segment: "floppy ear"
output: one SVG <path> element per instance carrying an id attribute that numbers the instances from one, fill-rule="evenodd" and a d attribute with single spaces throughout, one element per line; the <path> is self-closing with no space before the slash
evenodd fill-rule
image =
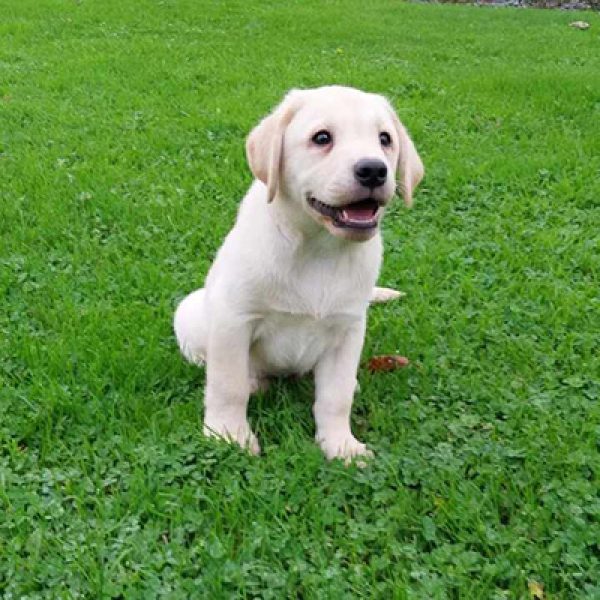
<path id="1" fill-rule="evenodd" d="M 390 105 L 388 106 L 392 113 L 399 140 L 399 157 L 397 166 L 398 178 L 398 188 L 404 200 L 406 206 L 412 206 L 412 198 L 413 190 L 418 186 L 424 175 L 424 166 L 407 131 Z"/>
<path id="2" fill-rule="evenodd" d="M 412 206 L 412 197 L 413 191 L 424 177 L 424 166 L 417 152 L 413 142 L 402 124 L 398 121 L 399 125 L 400 147 L 400 156 L 398 164 L 398 170 L 400 181 L 400 190 L 406 206 Z"/>
<path id="3" fill-rule="evenodd" d="M 246 142 L 246 152 L 249 165 L 253 175 L 267 186 L 269 203 L 273 200 L 277 192 L 278 188 L 283 158 L 283 150 L 285 130 L 297 110 L 299 103 L 299 94 L 297 90 L 291 90 L 271 114 L 263 119 L 250 133 Z"/>

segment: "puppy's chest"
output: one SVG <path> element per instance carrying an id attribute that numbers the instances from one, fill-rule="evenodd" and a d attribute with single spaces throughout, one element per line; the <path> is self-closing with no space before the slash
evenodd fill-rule
<path id="1" fill-rule="evenodd" d="M 281 288 L 281 287 L 270 290 L 268 300 L 268 311 L 288 317 L 293 320 L 297 317 L 308 323 L 314 322 L 323 326 L 336 322 L 345 315 L 360 313 L 363 302 L 359 298 L 355 290 L 348 289 L 338 290 L 332 290 L 321 286 L 308 284 L 302 285 L 295 284 Z"/>
<path id="2" fill-rule="evenodd" d="M 338 318 L 350 315 L 359 316 L 366 308 L 377 275 L 364 270 L 351 270 L 344 272 L 334 268 L 311 269 L 296 269 L 265 279 L 262 296 L 268 312 L 305 317 L 319 322 L 334 321 Z"/>
<path id="3" fill-rule="evenodd" d="M 315 318 L 308 315 L 273 312 L 264 316 L 257 322 L 253 337 L 251 353 L 259 371 L 269 374 L 303 374 L 313 369 L 317 360 L 329 348 L 336 347 L 344 338 L 349 326 L 358 319 L 352 315 L 333 315 L 323 318 Z"/>
<path id="4" fill-rule="evenodd" d="M 344 338 L 349 328 L 364 318 L 367 306 L 365 292 L 355 281 L 353 286 L 347 281 L 323 281 L 301 278 L 287 279 L 272 286 L 266 298 L 266 308 L 257 320 L 253 338 L 253 357 L 261 371 L 271 374 L 293 373 L 302 374 L 313 369 L 320 356 L 330 348 L 336 347 Z"/>

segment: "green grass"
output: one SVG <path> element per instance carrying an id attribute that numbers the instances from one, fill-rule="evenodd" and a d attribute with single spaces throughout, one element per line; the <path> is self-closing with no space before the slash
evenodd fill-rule
<path id="1" fill-rule="evenodd" d="M 424 598 L 530 598 L 530 582 L 544 584 L 546 598 L 600 598 L 600 306 L 598 280 L 600 261 L 600 18 L 586 13 L 590 31 L 569 29 L 574 13 L 407 4 L 389 1 L 271 2 L 0 0 L 0 595 L 5 598 Z M 410 357 L 414 366 L 393 374 L 371 375 L 362 369 L 354 413 L 354 431 L 373 446 L 378 459 L 364 470 L 326 462 L 312 442 L 311 382 L 282 382 L 252 402 L 251 418 L 265 452 L 257 459 L 201 436 L 199 422 L 204 374 L 181 360 L 170 328 L 176 301 L 200 285 L 251 179 L 244 157 L 244 135 L 288 88 L 342 83 L 384 93 L 392 100 L 416 141 L 428 171 L 411 212 L 397 204 L 385 221 L 386 258 L 380 282 L 408 292 L 405 301 L 371 310 L 364 356 L 397 351 Z"/>

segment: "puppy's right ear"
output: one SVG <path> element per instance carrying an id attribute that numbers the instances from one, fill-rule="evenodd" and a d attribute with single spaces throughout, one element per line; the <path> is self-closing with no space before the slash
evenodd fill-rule
<path id="1" fill-rule="evenodd" d="M 246 142 L 246 152 L 249 165 L 253 175 L 267 186 L 269 203 L 273 200 L 278 190 L 284 157 L 283 152 L 285 130 L 292 119 L 300 104 L 300 92 L 292 89 L 270 115 L 264 118 L 250 133 Z"/>

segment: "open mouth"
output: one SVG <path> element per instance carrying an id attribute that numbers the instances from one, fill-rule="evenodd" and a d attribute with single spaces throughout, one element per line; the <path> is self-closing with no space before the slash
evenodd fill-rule
<path id="1" fill-rule="evenodd" d="M 323 215 L 330 218 L 335 226 L 339 227 L 355 229 L 370 229 L 376 227 L 378 223 L 379 209 L 381 205 L 377 200 L 370 198 L 337 207 L 326 204 L 312 197 L 308 197 L 308 202 L 311 207 L 318 212 Z"/>

